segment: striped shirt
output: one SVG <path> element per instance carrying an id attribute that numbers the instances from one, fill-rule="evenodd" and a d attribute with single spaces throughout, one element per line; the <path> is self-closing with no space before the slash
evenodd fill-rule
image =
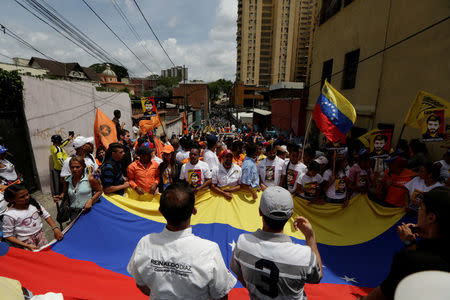
<path id="1" fill-rule="evenodd" d="M 307 299 L 304 290 L 304 283 L 319 283 L 321 276 L 321 272 L 319 264 L 315 255 L 309 246 L 305 246 L 293 243 L 289 236 L 282 233 L 272 233 L 259 230 L 250 234 L 241 234 L 234 249 L 230 265 L 231 270 L 240 278 L 244 280 L 251 299 Z"/>

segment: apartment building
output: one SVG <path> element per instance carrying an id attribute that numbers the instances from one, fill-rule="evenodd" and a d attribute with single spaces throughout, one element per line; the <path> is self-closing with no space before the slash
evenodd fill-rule
<path id="1" fill-rule="evenodd" d="M 267 86 L 281 82 L 299 81 L 308 82 L 310 67 L 310 44 L 312 40 L 313 26 L 313 18 L 317 0 L 238 0 L 237 36 L 237 61 L 236 80 L 247 85 L 260 85 Z"/>

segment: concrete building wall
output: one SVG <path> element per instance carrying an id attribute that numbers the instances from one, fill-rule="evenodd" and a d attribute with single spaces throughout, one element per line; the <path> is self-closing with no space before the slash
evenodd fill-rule
<path id="1" fill-rule="evenodd" d="M 75 135 L 92 136 L 95 118 L 96 108 L 100 109 L 112 119 L 114 110 L 119 109 L 122 115 L 120 120 L 125 122 L 125 129 L 131 130 L 132 126 L 131 119 L 131 103 L 128 94 L 124 93 L 97 92 L 94 86 L 88 83 L 73 82 L 58 80 L 44 80 L 23 76 L 24 88 L 24 108 L 29 130 L 33 151 L 42 191 L 46 193 L 50 192 L 50 154 L 49 149 L 51 145 L 50 137 L 55 134 L 59 134 L 65 139 L 68 135 L 68 131 L 74 131 Z M 65 149 L 70 155 L 74 151 L 71 143 Z"/>
<path id="2" fill-rule="evenodd" d="M 3 69 L 7 71 L 18 71 L 19 74 L 35 76 L 43 76 L 47 74 L 49 72 L 45 69 L 38 69 L 30 67 L 19 65 L 4 63 L 0 63 L 0 69 Z"/>
<path id="3" fill-rule="evenodd" d="M 414 99 L 418 90 L 423 90 L 447 99 L 450 92 L 448 81 L 450 77 L 450 26 L 448 20 L 360 63 L 357 70 L 355 87 L 350 89 L 342 89 L 343 73 L 341 72 L 331 78 L 331 84 L 343 93 L 356 108 L 358 115 L 356 125 L 369 130 L 377 126 L 377 123 L 391 123 L 395 125 L 394 142 L 398 137 L 407 111 Z M 346 6 L 342 6 L 339 12 L 321 25 L 316 24 L 313 47 L 311 85 L 308 109 L 312 109 L 320 93 L 323 62 L 333 58 L 333 74 L 343 70 L 345 54 L 353 50 L 360 49 L 360 61 L 387 47 L 392 45 L 450 15 L 450 3 L 446 0 L 425 1 L 391 0 L 356 0 Z M 403 138 L 419 138 L 418 129 L 406 128 Z"/>
<path id="4" fill-rule="evenodd" d="M 186 85 L 182 83 L 172 89 L 172 94 L 174 98 L 174 103 L 180 105 L 184 105 L 185 86 L 186 86 L 186 90 L 187 104 L 196 109 L 201 109 L 203 112 L 202 118 L 205 119 L 207 118 L 209 113 L 208 110 L 208 100 L 209 96 L 208 91 L 208 85 L 205 83 L 186 83 Z"/>

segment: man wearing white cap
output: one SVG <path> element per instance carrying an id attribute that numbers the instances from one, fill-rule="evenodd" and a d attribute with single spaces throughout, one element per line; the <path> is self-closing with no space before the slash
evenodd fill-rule
<path id="1" fill-rule="evenodd" d="M 304 288 L 304 283 L 319 283 L 322 277 L 322 265 L 315 238 L 315 234 L 309 221 L 303 217 L 297 217 L 294 222 L 294 228 L 301 231 L 305 235 L 306 246 L 293 243 L 289 236 L 283 234 L 283 228 L 292 215 L 293 211 L 293 200 L 291 194 L 285 189 L 278 186 L 266 188 L 262 195 L 259 210 L 263 223 L 263 228 L 253 233 L 240 235 L 233 252 L 230 264 L 231 270 L 237 275 L 238 279 L 248 290 L 251 299 L 271 299 L 275 298 L 290 299 L 306 299 Z"/>
<path id="2" fill-rule="evenodd" d="M 87 174 L 91 174 L 97 171 L 98 166 L 94 158 L 90 154 L 93 146 L 94 138 L 92 137 L 88 137 L 78 136 L 73 139 L 73 147 L 75 148 L 76 154 L 74 155 L 78 156 L 83 157 L 86 165 L 85 169 Z M 71 175 L 69 164 L 70 160 L 73 157 L 71 156 L 64 161 L 62 169 L 60 175 L 62 177 L 66 177 Z"/>

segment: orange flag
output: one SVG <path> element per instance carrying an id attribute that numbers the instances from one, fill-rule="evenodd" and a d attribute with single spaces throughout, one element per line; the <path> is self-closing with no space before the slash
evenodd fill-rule
<path id="1" fill-rule="evenodd" d="M 154 129 L 153 122 L 150 120 L 143 120 L 139 121 L 139 127 L 140 131 L 143 135 L 147 134 L 150 131 Z"/>
<path id="2" fill-rule="evenodd" d="M 187 125 L 186 115 L 184 111 L 183 113 L 183 135 L 184 135 L 188 134 L 188 130 Z"/>
<path id="3" fill-rule="evenodd" d="M 162 157 L 162 153 L 164 146 L 164 145 L 158 138 L 154 137 L 155 146 L 157 154 L 157 156 L 161 158 Z"/>
<path id="4" fill-rule="evenodd" d="M 101 110 L 97 108 L 96 116 L 94 124 L 94 133 L 95 143 L 97 148 L 102 144 L 106 149 L 112 143 L 117 142 L 117 133 L 115 123 L 110 120 Z"/>

